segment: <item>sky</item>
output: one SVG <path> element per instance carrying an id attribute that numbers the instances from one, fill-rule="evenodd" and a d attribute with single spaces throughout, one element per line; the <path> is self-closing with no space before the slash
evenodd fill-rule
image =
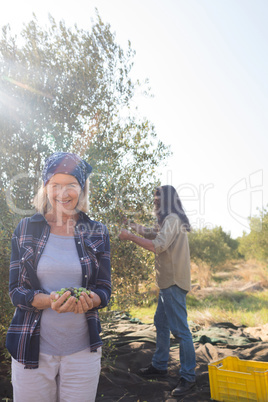
<path id="1" fill-rule="evenodd" d="M 171 184 L 177 189 L 193 227 L 199 229 L 220 226 L 234 238 L 249 232 L 249 216 L 259 215 L 259 210 L 268 205 L 268 46 L 268 0 L 77 0 L 71 3 L 64 0 L 38 2 L 31 0 L 5 2 L 0 15 L 0 25 L 10 24 L 13 32 L 19 33 L 24 23 L 29 22 L 34 12 L 40 24 L 48 24 L 49 12 L 57 21 L 64 20 L 69 27 L 75 23 L 81 28 L 90 30 L 97 9 L 103 21 L 111 25 L 111 31 L 116 34 L 116 41 L 125 49 L 129 40 L 136 53 L 132 76 L 142 81 L 148 78 L 154 98 L 138 96 L 136 100 L 140 116 L 148 118 L 155 126 L 158 138 L 171 148 L 173 154 L 159 171 L 162 184 Z"/>

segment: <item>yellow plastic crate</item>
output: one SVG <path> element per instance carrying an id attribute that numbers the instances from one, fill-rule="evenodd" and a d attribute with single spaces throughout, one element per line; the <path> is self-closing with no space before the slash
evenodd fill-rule
<path id="1" fill-rule="evenodd" d="M 210 385 L 211 398 L 218 401 L 228 401 L 250 402 L 254 401 L 261 402 L 268 402 L 268 363 L 248 360 L 241 360 L 237 357 L 230 356 L 208 364 L 209 379 Z"/>

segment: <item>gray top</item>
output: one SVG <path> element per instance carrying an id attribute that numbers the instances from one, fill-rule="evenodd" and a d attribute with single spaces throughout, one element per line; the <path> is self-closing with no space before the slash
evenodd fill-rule
<path id="1" fill-rule="evenodd" d="M 82 271 L 74 239 L 74 237 L 62 236 L 51 234 L 50 235 L 37 267 L 37 275 L 42 287 L 49 292 L 56 291 L 66 287 L 81 287 L 82 281 Z M 85 314 L 77 314 L 70 312 L 60 314 L 50 308 L 43 310 L 41 319 L 40 334 L 40 352 L 51 355 L 63 356 L 75 353 L 85 349 L 89 347 L 89 332 Z"/>

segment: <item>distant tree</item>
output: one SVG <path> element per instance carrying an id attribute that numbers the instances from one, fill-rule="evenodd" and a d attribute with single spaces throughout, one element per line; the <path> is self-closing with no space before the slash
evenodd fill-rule
<path id="1" fill-rule="evenodd" d="M 117 233 L 124 217 L 135 217 L 145 223 L 151 220 L 151 211 L 148 202 L 152 197 L 155 186 L 159 184 L 157 169 L 159 165 L 169 154 L 169 149 L 157 138 L 154 127 L 148 120 L 139 118 L 132 110 L 132 104 L 138 84 L 130 78 L 130 72 L 133 65 L 135 53 L 129 44 L 125 51 L 116 43 L 115 34 L 111 32 L 109 24 L 104 24 L 97 13 L 96 21 L 89 32 L 76 27 L 68 28 L 63 21 L 57 23 L 50 15 L 48 28 L 41 27 L 35 17 L 25 26 L 19 38 L 13 36 L 9 26 L 3 27 L 0 45 L 0 136 L 1 140 L 0 157 L 1 188 L 6 191 L 8 202 L 7 211 L 12 210 L 21 216 L 31 214 L 31 199 L 37 188 L 39 181 L 39 173 L 45 158 L 54 151 L 69 151 L 76 152 L 89 161 L 93 168 L 90 190 L 91 217 L 106 223 L 111 233 L 112 263 L 114 291 L 120 293 L 118 287 L 128 289 L 130 295 L 137 287 L 137 283 L 152 271 L 152 267 L 150 258 L 147 252 L 138 249 L 133 245 L 128 247 L 118 241 Z M 8 230 L 3 237 L 11 237 Z"/>
<path id="2" fill-rule="evenodd" d="M 259 212 L 259 216 L 256 216 L 249 218 L 250 228 L 250 233 L 248 234 L 244 233 L 242 237 L 238 239 L 239 241 L 239 252 L 245 256 L 245 258 L 255 258 L 261 261 L 268 261 L 268 210 L 264 208 Z"/>
<path id="3" fill-rule="evenodd" d="M 223 263 L 229 259 L 237 257 L 238 241 L 231 238 L 230 234 L 225 233 L 221 227 L 216 227 L 212 229 L 205 228 L 200 230 L 194 230 L 189 233 L 189 239 L 191 258 L 194 261 L 198 263 L 203 262 L 209 265 L 214 268 Z"/>

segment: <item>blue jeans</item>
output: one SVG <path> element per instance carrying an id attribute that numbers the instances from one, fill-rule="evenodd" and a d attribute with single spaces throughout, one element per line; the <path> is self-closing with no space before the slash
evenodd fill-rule
<path id="1" fill-rule="evenodd" d="M 195 381 L 195 368 L 196 364 L 195 355 L 195 350 L 193 344 L 192 336 L 187 323 L 186 296 L 187 292 L 175 285 L 165 289 L 160 289 L 157 309 L 154 318 L 154 322 L 157 334 L 156 345 L 156 350 L 152 359 L 152 365 L 156 368 L 162 370 L 166 370 L 168 366 L 170 343 L 170 330 L 180 344 L 180 376 L 191 382 Z"/>

